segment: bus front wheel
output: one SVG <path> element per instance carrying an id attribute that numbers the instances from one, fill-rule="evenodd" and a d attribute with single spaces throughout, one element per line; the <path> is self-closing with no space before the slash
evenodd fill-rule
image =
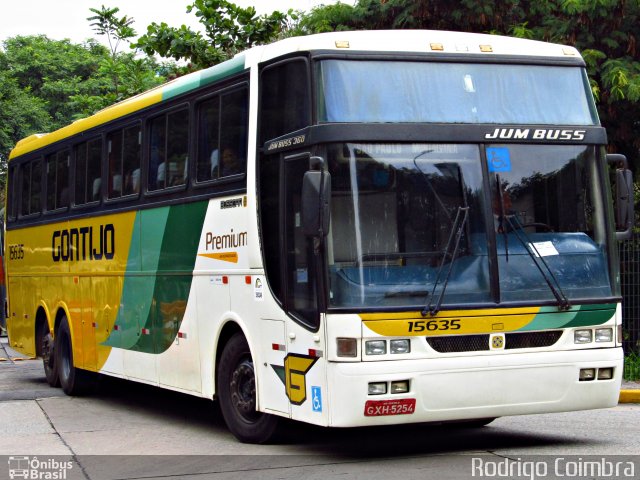
<path id="1" fill-rule="evenodd" d="M 74 366 L 72 342 L 69 325 L 65 315 L 61 321 L 55 339 L 55 363 L 57 368 L 60 384 L 63 390 L 67 395 L 76 396 L 88 393 L 94 385 L 95 381 L 94 373 L 79 369 Z"/>
<path id="2" fill-rule="evenodd" d="M 226 344 L 222 353 L 218 369 L 217 387 L 221 410 L 226 424 L 233 435 L 239 440 L 246 443 L 264 443 L 270 440 L 275 433 L 278 425 L 278 417 L 257 411 L 256 406 L 256 390 L 255 373 L 253 361 L 248 344 L 243 334 L 237 332 Z"/>

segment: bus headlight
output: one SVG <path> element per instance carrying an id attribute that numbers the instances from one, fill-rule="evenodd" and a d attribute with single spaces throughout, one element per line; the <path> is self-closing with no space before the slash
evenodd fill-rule
<path id="1" fill-rule="evenodd" d="M 387 383 L 385 382 L 372 382 L 368 384 L 368 394 L 371 395 L 379 395 L 386 394 L 387 392 Z"/>
<path id="2" fill-rule="evenodd" d="M 365 351 L 366 355 L 383 355 L 387 353 L 387 346 L 385 340 L 374 340 L 370 341 L 365 341 Z"/>
<path id="3" fill-rule="evenodd" d="M 582 330 L 575 330 L 574 335 L 574 343 L 578 344 L 582 344 L 591 343 L 592 341 L 592 332 L 593 331 L 584 329 Z"/>
<path id="4" fill-rule="evenodd" d="M 404 380 L 402 381 L 392 381 L 391 384 L 390 393 L 394 394 L 405 393 L 409 392 L 409 382 L 408 380 Z"/>
<path id="5" fill-rule="evenodd" d="M 410 345 L 410 339 L 399 339 L 395 340 L 390 340 L 390 354 L 403 354 L 410 353 L 411 350 Z"/>
<path id="6" fill-rule="evenodd" d="M 611 328 L 601 328 L 595 330 L 595 341 L 598 342 L 612 342 L 613 340 L 613 329 Z"/>

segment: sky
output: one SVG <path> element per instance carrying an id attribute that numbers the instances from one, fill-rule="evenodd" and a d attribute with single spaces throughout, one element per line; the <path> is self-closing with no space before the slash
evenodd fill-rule
<path id="1" fill-rule="evenodd" d="M 120 7 L 119 15 L 126 15 L 135 19 L 133 26 L 139 36 L 145 32 L 147 25 L 153 22 L 159 23 L 163 22 L 176 27 L 185 24 L 195 29 L 200 26 L 194 13 L 186 14 L 186 6 L 194 2 L 190 0 L 0 0 L 0 42 L 15 35 L 29 35 L 44 34 L 53 39 L 61 39 L 68 38 L 77 43 L 82 42 L 89 38 L 103 39 L 94 34 L 86 18 L 92 15 L 90 8 L 99 8 L 104 5 L 110 8 Z M 253 5 L 259 14 L 268 13 L 277 10 L 284 12 L 291 8 L 298 10 L 309 10 L 315 5 L 336 3 L 336 0 L 230 0 L 235 4 L 245 7 Z"/>

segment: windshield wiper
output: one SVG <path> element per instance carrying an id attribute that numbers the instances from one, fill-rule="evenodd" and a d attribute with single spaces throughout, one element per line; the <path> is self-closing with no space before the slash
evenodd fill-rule
<path id="1" fill-rule="evenodd" d="M 570 310 L 571 304 L 561 287 L 559 282 L 551 269 L 525 231 L 515 215 L 507 215 L 505 218 L 516 237 L 524 247 L 524 249 L 531 258 L 543 277 L 551 292 L 558 302 L 558 308 L 561 310 Z M 520 233 L 525 237 L 526 242 L 521 238 Z M 529 245 L 535 251 L 533 252 L 530 250 Z M 545 268 L 549 275 L 545 274 Z"/>
<path id="2" fill-rule="evenodd" d="M 440 265 L 431 293 L 429 303 L 423 309 L 421 313 L 424 316 L 428 315 L 435 316 L 439 312 L 452 270 L 459 251 L 460 240 L 461 240 L 468 217 L 469 207 L 458 207 L 457 213 L 451 229 L 446 247 L 441 259 Z M 441 290 L 435 305 L 432 303 L 435 295 L 435 291 L 439 282 L 450 248 L 455 241 L 448 270 Z"/>

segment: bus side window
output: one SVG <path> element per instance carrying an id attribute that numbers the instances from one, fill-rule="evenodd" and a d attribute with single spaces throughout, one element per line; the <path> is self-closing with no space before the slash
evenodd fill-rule
<path id="1" fill-rule="evenodd" d="M 246 88 L 225 94 L 221 98 L 221 136 L 220 141 L 221 149 L 219 173 L 222 177 L 245 173 L 246 171 L 246 156 L 248 113 L 248 92 Z"/>
<path id="2" fill-rule="evenodd" d="M 108 184 L 107 188 L 108 192 L 108 198 L 118 198 L 122 196 L 122 186 L 123 182 L 122 171 L 122 156 L 123 134 L 122 130 L 118 130 L 118 131 L 110 133 L 107 137 L 108 178 Z"/>
<path id="3" fill-rule="evenodd" d="M 69 176 L 70 154 L 69 150 L 63 150 L 50 155 L 46 157 L 47 194 L 46 199 L 46 207 L 47 211 L 51 211 L 67 207 L 69 202 Z"/>
<path id="4" fill-rule="evenodd" d="M 149 166 L 148 189 L 152 191 L 185 184 L 188 170 L 189 132 L 189 109 L 181 109 L 155 118 L 150 121 Z"/>
<path id="5" fill-rule="evenodd" d="M 140 190 L 141 134 L 140 126 L 135 126 L 124 130 L 123 149 L 122 175 L 124 180 L 123 195 L 137 195 Z"/>
<path id="6" fill-rule="evenodd" d="M 307 60 L 300 59 L 266 68 L 261 74 L 261 106 L 260 133 L 261 145 L 269 140 L 303 128 L 310 124 L 310 90 Z"/>
<path id="7" fill-rule="evenodd" d="M 216 96 L 203 102 L 198 105 L 198 151 L 196 181 L 202 182 L 218 178 L 219 174 L 219 155 L 220 97 Z"/>
<path id="8" fill-rule="evenodd" d="M 102 144 L 102 139 L 97 139 L 85 142 L 75 146 L 75 205 L 82 205 L 100 200 L 101 186 Z"/>
<path id="9" fill-rule="evenodd" d="M 185 185 L 188 168 L 189 128 L 189 110 L 186 109 L 168 114 L 167 119 L 167 158 L 168 162 L 165 174 L 165 187 Z"/>
<path id="10" fill-rule="evenodd" d="M 7 202 L 8 206 L 7 216 L 9 220 L 14 220 L 16 216 L 17 204 L 16 192 L 17 184 L 17 172 L 18 170 L 16 166 L 10 166 L 9 171 L 9 179 L 8 198 Z"/>
<path id="11" fill-rule="evenodd" d="M 41 195 L 42 173 L 42 159 L 37 159 L 22 165 L 21 170 L 22 181 L 21 210 L 21 215 L 24 216 L 40 213 L 41 209 Z"/>

